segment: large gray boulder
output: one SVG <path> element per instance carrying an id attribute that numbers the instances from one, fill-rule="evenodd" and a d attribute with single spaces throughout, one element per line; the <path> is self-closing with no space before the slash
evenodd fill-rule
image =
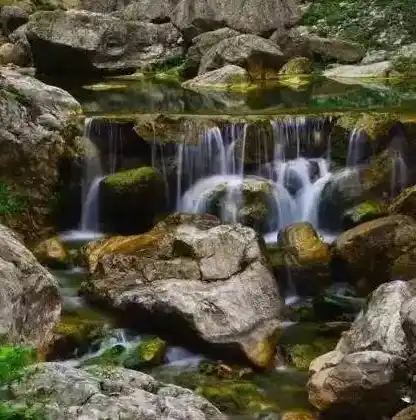
<path id="1" fill-rule="evenodd" d="M 249 33 L 261 35 L 271 34 L 275 29 L 293 26 L 301 19 L 301 12 L 294 0 L 237 0 L 233 1 L 225 0 L 181 0 L 173 12 L 171 17 L 172 21 L 181 31 L 187 40 L 189 40 L 202 33 L 226 27 L 245 33 Z"/>
<path id="2" fill-rule="evenodd" d="M 82 77 L 86 77 L 99 74 L 130 73 L 149 64 L 183 54 L 181 36 L 177 29 L 170 23 L 158 25 L 152 23 L 128 21 L 101 14 L 82 11 L 70 10 L 71 11 L 39 12 L 31 16 L 27 28 L 27 37 L 31 46 L 35 66 L 39 72 L 47 74 L 77 74 Z M 49 59 L 54 56 L 54 60 Z"/>
<path id="3" fill-rule="evenodd" d="M 318 56 L 325 60 L 335 61 L 341 63 L 358 63 L 365 56 L 365 49 L 360 44 L 353 42 L 335 38 L 325 38 L 317 36 L 308 32 L 307 28 L 303 27 L 297 27 L 286 33 L 282 31 L 277 31 L 272 35 L 271 40 L 277 43 L 284 52 L 287 57 L 305 56 L 311 58 Z"/>
<path id="4" fill-rule="evenodd" d="M 61 304 L 57 282 L 51 274 L 39 264 L 34 256 L 20 241 L 15 233 L 5 226 L 0 225 L 0 341 L 13 344 L 22 344 L 40 347 L 47 344 L 52 338 L 52 332 L 60 317 Z"/>
<path id="5" fill-rule="evenodd" d="M 29 18 L 29 14 L 24 10 L 18 7 L 12 6 L 2 6 L 0 9 L 0 28 L 4 35 L 9 35 L 13 32 L 19 27 L 23 25 L 27 22 Z"/>
<path id="6" fill-rule="evenodd" d="M 415 286 L 414 282 L 395 281 L 380 286 L 369 298 L 366 306 L 358 316 L 350 330 L 344 333 L 334 351 L 321 356 L 313 361 L 310 367 L 311 377 L 308 383 L 309 401 L 321 411 L 328 411 L 336 418 L 347 413 L 351 416 L 361 415 L 368 419 L 394 415 L 400 405 L 402 397 L 412 390 L 405 390 L 416 371 L 416 366 L 410 361 L 416 349 Z"/>
<path id="7" fill-rule="evenodd" d="M 217 69 L 228 64 L 232 64 L 247 69 L 253 78 L 262 78 L 269 72 L 278 72 L 285 62 L 283 54 L 279 47 L 271 41 L 255 35 L 244 34 L 225 39 L 208 50 L 202 58 L 199 69 L 198 74 L 203 74 L 209 71 Z"/>
<path id="8" fill-rule="evenodd" d="M 91 299 L 101 302 L 123 314 L 128 322 L 134 321 L 138 328 L 151 324 L 156 331 L 172 333 L 187 339 L 190 344 L 203 344 L 206 351 L 223 351 L 221 358 L 248 360 L 256 366 L 264 368 L 273 364 L 276 348 L 276 333 L 283 305 L 276 282 L 269 269 L 261 240 L 253 229 L 239 225 L 218 225 L 218 220 L 212 216 L 174 215 L 147 234 L 128 237 L 115 237 L 90 245 L 87 251 L 87 257 L 91 278 L 83 287 L 85 294 Z"/>
<path id="9" fill-rule="evenodd" d="M 87 369 L 77 369 L 64 364 L 54 363 L 45 363 L 28 367 L 22 379 L 12 384 L 10 389 L 9 404 L 30 404 L 36 407 L 40 407 L 40 412 L 45 418 L 57 420 L 87 420 L 115 419 L 134 420 L 138 419 L 147 420 L 225 420 L 225 416 L 215 407 L 206 400 L 189 390 L 177 386 L 164 384 L 143 373 L 121 368 L 109 368 L 97 366 L 93 366 Z"/>
<path id="10" fill-rule="evenodd" d="M 204 33 L 196 37 L 192 40 L 192 44 L 188 50 L 187 53 L 185 65 L 186 69 L 186 77 L 194 77 L 198 72 L 199 67 L 201 59 L 206 52 L 222 40 L 240 35 L 238 31 L 233 30 L 229 28 L 222 28 L 217 30 Z"/>

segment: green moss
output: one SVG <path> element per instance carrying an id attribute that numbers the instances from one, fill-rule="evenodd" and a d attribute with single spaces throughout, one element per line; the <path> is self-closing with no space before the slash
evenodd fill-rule
<path id="1" fill-rule="evenodd" d="M 374 219 L 380 217 L 387 215 L 387 207 L 384 202 L 372 201 L 366 201 L 359 204 L 351 209 L 347 210 L 343 215 L 343 225 L 345 229 L 351 228 L 357 225 Z"/>
<path id="2" fill-rule="evenodd" d="M 144 367 L 152 366 L 162 363 L 167 347 L 167 343 L 161 339 L 157 337 L 151 337 L 153 338 L 146 339 L 142 341 L 136 346 L 133 349 L 129 350 L 123 363 L 124 367 L 137 370 Z"/>
<path id="3" fill-rule="evenodd" d="M 267 401 L 256 385 L 250 382 L 238 381 L 240 382 L 224 381 L 216 385 L 206 385 L 199 387 L 196 391 L 215 405 L 222 411 L 230 413 L 257 412 L 255 413 L 264 412 L 278 411 L 278 408 L 272 403 Z"/>
<path id="4" fill-rule="evenodd" d="M 401 75 L 407 77 L 412 77 L 416 76 L 416 57 L 412 56 L 414 57 L 397 57 L 397 58 L 393 60 L 393 69 Z"/>
<path id="5" fill-rule="evenodd" d="M 312 62 L 308 58 L 304 57 L 295 57 L 287 62 L 280 71 L 281 75 L 289 76 L 293 76 L 310 75 L 313 71 Z"/>
<path id="6" fill-rule="evenodd" d="M 0 215 L 6 215 L 19 214 L 23 212 L 26 208 L 27 204 L 26 200 L 21 197 L 12 190 L 9 185 L 4 183 L 0 183 Z"/>
<path id="7" fill-rule="evenodd" d="M 43 420 L 44 418 L 42 411 L 38 407 L 32 408 L 25 405 L 8 403 L 0 403 L 0 420 Z"/>
<path id="8" fill-rule="evenodd" d="M 119 172 L 113 175 L 107 177 L 104 182 L 107 186 L 111 187 L 120 192 L 124 190 L 129 190 L 132 186 L 139 187 L 143 183 L 145 187 L 149 182 L 155 181 L 153 180 L 159 181 L 161 177 L 160 173 L 155 169 L 151 167 L 140 167 L 142 168 L 133 169 Z"/>
<path id="9" fill-rule="evenodd" d="M 126 348 L 121 345 L 117 345 L 105 350 L 100 356 L 93 357 L 89 359 L 84 361 L 81 365 L 82 367 L 94 365 L 109 366 L 121 366 L 124 360 L 126 353 Z"/>
<path id="10" fill-rule="evenodd" d="M 27 347 L 21 347 L 5 345 L 0 347 L 0 383 L 6 383 L 17 379 L 21 377 L 22 372 L 25 367 L 35 362 L 37 357 L 35 349 Z"/>

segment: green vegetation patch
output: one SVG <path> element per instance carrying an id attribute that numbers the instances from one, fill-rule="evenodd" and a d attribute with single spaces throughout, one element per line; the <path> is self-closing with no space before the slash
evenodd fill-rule
<path id="1" fill-rule="evenodd" d="M 27 205 L 26 200 L 13 191 L 8 184 L 0 182 L 0 215 L 20 214 L 24 211 Z"/>
<path id="2" fill-rule="evenodd" d="M 23 370 L 27 366 L 36 362 L 37 356 L 35 349 L 28 347 L 19 347 L 4 345 L 0 347 L 0 383 L 7 383 L 20 378 Z"/>

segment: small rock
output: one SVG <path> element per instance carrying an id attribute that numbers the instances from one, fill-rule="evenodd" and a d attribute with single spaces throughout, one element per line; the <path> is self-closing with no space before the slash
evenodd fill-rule
<path id="1" fill-rule="evenodd" d="M 388 77 L 393 69 L 392 63 L 389 61 L 384 61 L 379 63 L 364 65 L 345 65 L 336 67 L 336 68 L 324 71 L 324 76 L 330 78 L 384 78 Z"/>
<path id="2" fill-rule="evenodd" d="M 0 65 L 4 65 L 11 64 L 18 66 L 23 67 L 28 63 L 28 58 L 23 48 L 16 44 L 6 43 L 0 46 Z"/>

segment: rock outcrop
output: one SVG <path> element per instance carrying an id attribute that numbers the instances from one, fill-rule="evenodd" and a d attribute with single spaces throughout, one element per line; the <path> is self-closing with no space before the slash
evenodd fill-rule
<path id="1" fill-rule="evenodd" d="M 57 282 L 36 260 L 32 253 L 21 243 L 15 233 L 5 226 L 0 225 L 0 270 L 1 274 L 0 283 L 0 341 L 4 343 L 30 345 L 41 347 L 48 344 L 52 337 L 52 332 L 60 317 L 61 304 Z"/>
<path id="2" fill-rule="evenodd" d="M 218 225 L 218 220 L 214 216 L 194 215 L 174 215 L 159 224 L 148 234 L 126 237 L 115 237 L 90 245 L 86 252 L 91 278 L 83 286 L 84 293 L 91 299 L 101 302 L 119 312 L 125 321 L 133 322 L 138 329 L 147 326 L 164 333 L 172 333 L 186 340 L 190 345 L 203 343 L 205 351 L 220 351 L 222 357 L 248 360 L 257 367 L 266 368 L 273 364 L 276 347 L 276 334 L 283 305 L 276 282 L 269 269 L 261 241 L 252 229 L 238 225 Z"/>
<path id="3" fill-rule="evenodd" d="M 415 368 L 409 361 L 415 350 L 415 330 L 408 327 L 415 324 L 414 287 L 411 282 L 396 281 L 382 285 L 371 295 L 365 308 L 359 315 L 350 330 L 343 335 L 335 350 L 320 357 L 311 363 L 310 369 L 312 376 L 308 382 L 309 398 L 312 404 L 320 410 L 328 412 L 334 418 L 343 418 L 348 412 L 348 416 L 363 416 L 367 418 L 376 418 L 393 415 L 401 405 L 401 399 L 410 389 L 405 390 L 411 383 Z"/>
<path id="4" fill-rule="evenodd" d="M 137 69 L 153 63 L 183 54 L 182 42 L 180 32 L 170 23 L 158 25 L 147 22 L 137 22 L 124 20 L 102 14 L 83 11 L 69 10 L 71 11 L 38 12 L 31 16 L 26 30 L 28 39 L 30 43 L 35 67 L 40 73 L 49 74 L 76 74 L 80 77 L 88 77 L 107 74 L 132 73 Z M 55 60 L 49 60 L 52 55 Z"/>
<path id="5" fill-rule="evenodd" d="M 34 78 L 0 67 L 0 169 L 1 173 L 0 181 L 6 206 L 1 216 L 2 222 L 22 234 L 27 241 L 36 241 L 41 237 L 50 236 L 54 197 L 59 185 L 61 164 L 65 161 L 74 159 L 83 152 L 79 136 L 82 132 L 73 117 L 81 113 L 80 104 L 69 94 L 61 89 L 47 85 Z"/>

